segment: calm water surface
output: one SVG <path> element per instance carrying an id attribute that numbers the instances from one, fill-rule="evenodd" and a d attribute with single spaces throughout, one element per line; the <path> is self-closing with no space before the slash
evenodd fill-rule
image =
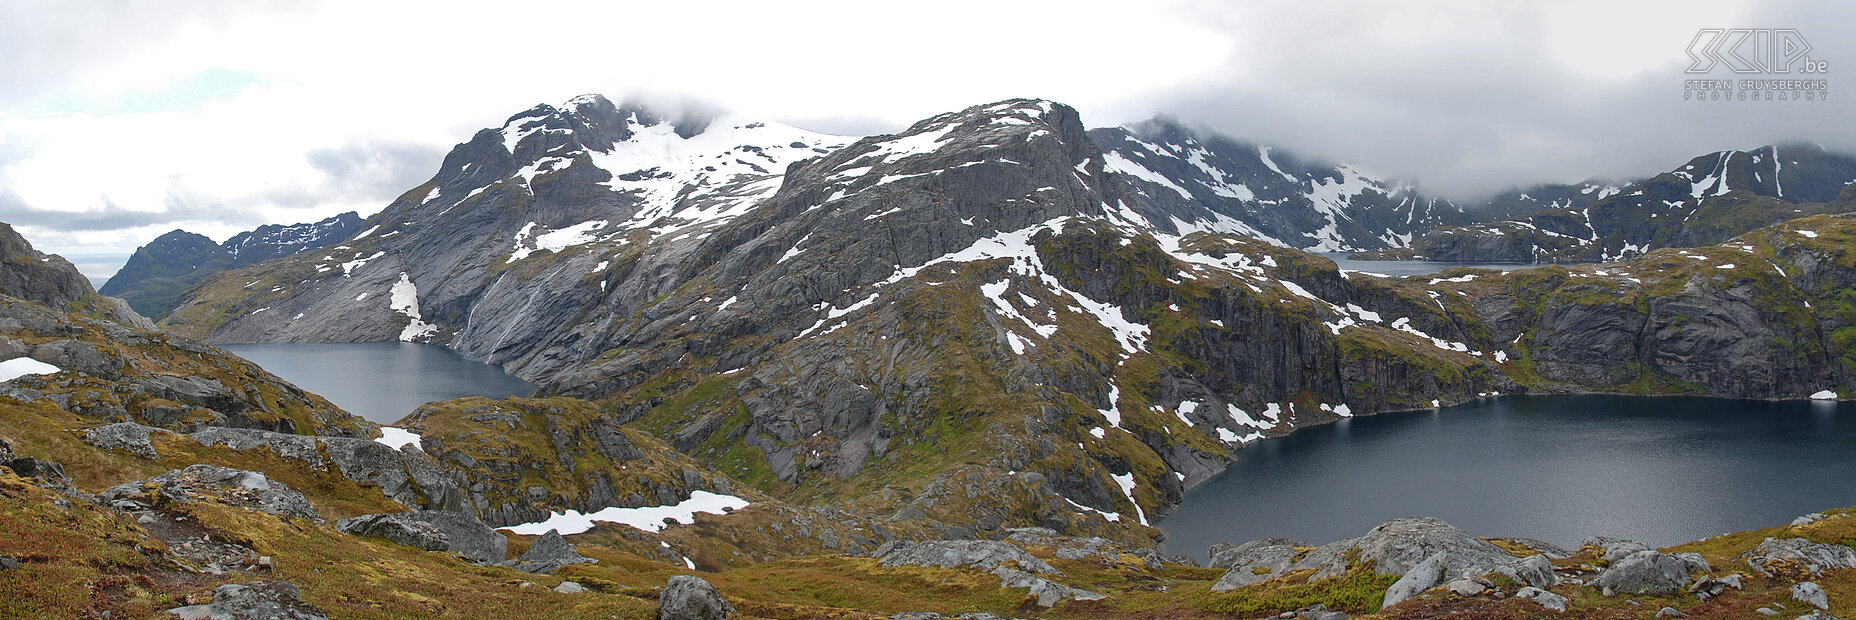
<path id="1" fill-rule="evenodd" d="M 218 345 L 309 391 L 319 394 L 343 409 L 377 423 L 391 424 L 425 403 L 469 396 L 501 397 L 530 394 L 537 386 L 504 373 L 500 367 L 469 361 L 450 349 L 434 345 L 390 342 L 384 343 L 300 344 L 256 344 Z"/>
<path id="2" fill-rule="evenodd" d="M 1781 525 L 1800 515 L 1856 503 L 1856 403 L 1747 401 L 1684 397 L 1516 396 L 1482 400 L 1437 411 L 1381 414 L 1302 430 L 1244 448 L 1228 470 L 1188 492 L 1177 511 L 1155 524 L 1167 533 L 1167 550 L 1204 558 L 1210 544 L 1286 536 L 1318 544 L 1360 535 L 1389 518 L 1432 515 L 1479 535 L 1536 538 L 1571 548 L 1591 535 L 1620 536 L 1663 547 L 1727 532 Z"/>

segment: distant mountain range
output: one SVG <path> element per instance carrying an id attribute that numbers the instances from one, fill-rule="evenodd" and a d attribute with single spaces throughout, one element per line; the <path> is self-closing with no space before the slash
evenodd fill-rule
<path id="1" fill-rule="evenodd" d="M 357 213 L 348 212 L 318 222 L 289 225 L 267 225 L 234 236 L 222 244 L 215 244 L 207 237 L 182 230 L 172 231 L 139 248 L 120 269 L 98 290 L 103 294 L 123 298 L 139 313 L 157 320 L 166 316 L 181 293 L 210 274 L 326 246 L 344 239 L 353 233 L 362 220 Z"/>
<path id="2" fill-rule="evenodd" d="M 1489 223 L 1440 228 L 1423 234 L 1410 244 L 1415 254 L 1442 261 L 1498 262 L 1597 262 L 1638 256 L 1652 248 L 1691 247 L 1720 243 L 1755 228 L 1811 214 L 1848 212 L 1856 208 L 1856 193 L 1849 188 L 1856 179 L 1856 158 L 1830 153 L 1814 145 L 1765 146 L 1751 151 L 1725 151 L 1697 157 L 1678 169 L 1641 181 L 1577 195 L 1535 193 L 1543 208 L 1526 216 Z"/>

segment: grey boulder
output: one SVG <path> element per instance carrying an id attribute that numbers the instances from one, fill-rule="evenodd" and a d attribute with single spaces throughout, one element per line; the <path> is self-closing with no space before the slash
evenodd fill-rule
<path id="1" fill-rule="evenodd" d="M 990 570 L 1002 565 L 1014 564 L 1020 569 L 1035 573 L 1056 574 L 1060 571 L 1016 546 L 1002 541 L 978 540 L 934 540 L 898 545 L 878 558 L 882 566 L 899 566 L 904 565 L 943 568 L 975 568 Z"/>
<path id="2" fill-rule="evenodd" d="M 1284 538 L 1267 538 L 1248 542 L 1241 545 L 1218 550 L 1213 554 L 1209 567 L 1228 570 L 1211 588 L 1215 591 L 1225 591 L 1267 580 L 1286 571 L 1294 562 L 1298 554 L 1295 548 L 1309 546 L 1303 541 Z"/>
<path id="3" fill-rule="evenodd" d="M 1382 608 L 1389 608 L 1432 587 L 1438 582 L 1448 555 L 1448 551 L 1441 551 L 1408 569 L 1404 575 L 1385 591 L 1382 601 Z"/>
<path id="4" fill-rule="evenodd" d="M 1764 575 L 1771 576 L 1770 569 L 1780 564 L 1795 564 L 1814 574 L 1829 570 L 1846 569 L 1856 567 L 1856 551 L 1846 546 L 1814 542 L 1801 538 L 1781 539 L 1767 538 L 1759 545 L 1741 556 L 1753 569 Z"/>
<path id="5" fill-rule="evenodd" d="M 1315 569 L 1314 579 L 1338 576 L 1347 570 L 1349 552 L 1356 552 L 1358 561 L 1370 562 L 1381 575 L 1403 576 L 1415 566 L 1442 552 L 1439 575 L 1433 580 L 1451 580 L 1477 577 L 1514 562 L 1516 558 L 1495 545 L 1438 519 L 1426 517 L 1411 517 L 1391 520 L 1376 527 L 1363 536 L 1327 544 L 1310 551 L 1280 570 L 1275 569 L 1284 553 L 1294 558 L 1292 540 L 1265 541 L 1240 553 L 1252 543 L 1226 551 L 1232 564 L 1248 562 L 1247 568 L 1233 568 L 1212 587 L 1214 591 L 1227 590 L 1273 577 L 1289 570 Z"/>
<path id="6" fill-rule="evenodd" d="M 1504 575 L 1524 585 L 1547 588 L 1557 584 L 1559 579 L 1545 553 L 1519 559 L 1496 569 L 1497 573 Z"/>
<path id="7" fill-rule="evenodd" d="M 1679 558 L 1653 550 L 1641 550 L 1615 562 L 1601 574 L 1597 582 L 1606 595 L 1621 594 L 1639 594 L 1656 595 L 1671 594 L 1682 591 L 1689 583 L 1687 565 Z"/>
<path id="8" fill-rule="evenodd" d="M 173 501 L 192 502 L 215 500 L 247 509 L 276 515 L 298 517 L 320 522 L 321 518 L 304 496 L 285 485 L 271 480 L 263 473 L 210 465 L 199 464 L 165 473 L 146 480 L 127 483 L 110 488 L 99 496 L 105 499 L 121 499 L 149 492 L 159 498 Z"/>
<path id="9" fill-rule="evenodd" d="M 1596 536 L 1587 539 L 1582 543 L 1581 547 L 1597 547 L 1601 550 L 1600 557 L 1607 562 L 1615 562 L 1637 552 L 1652 549 L 1647 545 L 1639 541 L 1603 536 Z"/>
<path id="10" fill-rule="evenodd" d="M 352 535 L 378 537 L 429 551 L 447 552 L 459 555 L 479 564 L 497 563 L 503 560 L 507 552 L 507 539 L 472 515 L 447 511 L 407 511 L 409 512 L 371 514 L 342 520 L 337 524 L 338 530 Z"/>
<path id="11" fill-rule="evenodd" d="M 1828 595 L 1818 584 L 1808 581 L 1795 583 L 1791 588 L 1790 592 L 1792 599 L 1808 604 L 1821 610 L 1827 610 L 1829 606 Z"/>
<path id="12" fill-rule="evenodd" d="M 85 442 L 105 450 L 119 450 L 150 458 L 159 458 L 151 442 L 151 433 L 157 431 L 166 432 L 161 429 L 155 429 L 132 422 L 122 422 L 92 428 L 85 431 Z"/>
<path id="13" fill-rule="evenodd" d="M 659 598 L 658 620 L 725 620 L 737 612 L 709 582 L 698 577 L 686 575 L 678 575 L 670 578 L 665 589 Z"/>
<path id="14" fill-rule="evenodd" d="M 1567 597 L 1535 587 L 1530 586 L 1522 588 L 1515 593 L 1516 597 L 1530 600 L 1547 609 L 1558 612 L 1565 612 L 1569 601 Z"/>
<path id="15" fill-rule="evenodd" d="M 1029 594 L 1036 597 L 1038 606 L 1048 608 L 1063 600 L 1098 600 L 1104 598 L 1103 595 L 1061 584 L 1033 574 L 1003 566 L 992 569 L 992 574 L 1001 578 L 1003 588 L 1026 588 Z"/>
<path id="16" fill-rule="evenodd" d="M 559 534 L 558 530 L 551 530 L 533 544 L 520 558 L 515 567 L 521 571 L 538 574 L 551 574 L 563 566 L 586 563 L 598 563 L 593 559 L 582 556 Z"/>
<path id="17" fill-rule="evenodd" d="M 292 584 L 279 581 L 261 582 L 242 584 L 227 584 L 214 589 L 213 603 L 172 609 L 168 612 L 184 619 L 215 620 L 327 620 L 326 613 L 314 606 L 300 600 L 301 590 Z"/>

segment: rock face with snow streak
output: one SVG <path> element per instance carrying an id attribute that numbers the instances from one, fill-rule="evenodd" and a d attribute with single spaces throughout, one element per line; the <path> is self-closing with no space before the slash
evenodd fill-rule
<path id="1" fill-rule="evenodd" d="M 1407 247 L 1413 235 L 1438 227 L 1471 223 L 1475 216 L 1449 201 L 1422 195 L 1409 184 L 1365 173 L 1346 165 L 1332 165 L 1303 160 L 1288 152 L 1191 129 L 1169 119 L 1159 118 L 1121 127 L 1089 130 L 1090 139 L 1105 153 L 1110 170 L 1123 174 L 1134 189 L 1134 199 L 1165 216 L 1153 219 L 1158 228 L 1178 235 L 1198 230 L 1243 235 L 1309 251 L 1351 251 Z"/>
<path id="2" fill-rule="evenodd" d="M 1725 151 L 1696 157 L 1684 166 L 1642 181 L 1598 189 L 1599 200 L 1583 205 L 1578 197 L 1553 198 L 1546 209 L 1524 217 L 1488 223 L 1442 228 L 1422 234 L 1410 244 L 1419 254 L 1441 261 L 1563 262 L 1568 261 L 1605 261 L 1641 255 L 1651 248 L 1693 247 L 1720 243 L 1759 227 L 1811 214 L 1848 212 L 1856 208 L 1856 196 L 1845 187 L 1856 178 L 1856 158 L 1829 153 L 1814 145 L 1776 145 L 1748 151 Z"/>

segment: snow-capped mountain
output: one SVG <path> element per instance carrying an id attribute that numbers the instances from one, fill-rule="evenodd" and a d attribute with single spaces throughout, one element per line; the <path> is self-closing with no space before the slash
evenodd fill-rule
<path id="1" fill-rule="evenodd" d="M 1446 225 L 1469 223 L 1473 217 L 1448 201 L 1421 195 L 1411 184 L 1362 172 L 1354 166 L 1328 164 L 1299 158 L 1290 152 L 1192 129 L 1164 118 L 1119 127 L 1090 130 L 1090 137 L 1105 154 L 1109 169 L 1127 176 L 1142 210 L 1165 214 L 1153 225 L 1170 232 L 1208 231 L 1244 235 L 1287 247 L 1316 251 L 1356 251 L 1406 247 L 1415 233 Z"/>
<path id="2" fill-rule="evenodd" d="M 1856 158 L 1833 154 L 1813 145 L 1777 145 L 1746 151 L 1724 151 L 1695 157 L 1685 165 L 1646 180 L 1614 186 L 1586 185 L 1577 196 L 1549 198 L 1545 208 L 1527 216 L 1466 226 L 1442 228 L 1422 235 L 1412 244 L 1418 253 L 1440 261 L 1574 262 L 1607 261 L 1638 256 L 1653 248 L 1713 245 L 1760 226 L 1817 213 L 1840 213 L 1856 208 L 1856 196 L 1845 195 L 1846 187 L 1856 180 Z"/>
<path id="3" fill-rule="evenodd" d="M 1528 282 L 1475 273 L 1408 281 L 1340 270 L 1265 229 L 1306 217 L 1308 246 L 1402 242 L 1404 237 L 1359 236 L 1378 217 L 1427 226 L 1462 212 L 1345 167 L 1319 168 L 1259 147 L 1135 130 L 1088 133 L 1074 109 L 1046 100 L 1010 100 L 937 115 L 892 135 L 840 139 L 748 119 L 681 116 L 586 96 L 522 113 L 454 148 L 433 179 L 403 195 L 340 245 L 210 277 L 164 322 L 168 329 L 217 341 L 416 341 L 442 344 L 542 384 L 544 394 L 584 398 L 706 463 L 765 490 L 855 504 L 865 511 L 989 530 L 1004 522 L 1030 522 L 1073 532 L 1121 532 L 1165 513 L 1187 487 L 1214 475 L 1237 449 L 1266 435 L 1362 413 L 1433 406 L 1534 384 L 1615 386 L 1653 375 L 1734 395 L 1790 394 L 1829 381 L 1824 358 L 1768 365 L 1783 372 L 1745 372 L 1751 353 L 1704 366 L 1689 360 L 1728 341 L 1777 342 L 1792 326 L 1741 325 L 1738 309 L 1711 336 L 1645 344 L 1644 359 L 1681 359 L 1683 363 L 1617 368 L 1615 350 L 1585 338 L 1592 324 L 1643 326 L 1629 305 L 1601 311 L 1575 307 L 1582 290 L 1559 291 L 1567 311 L 1542 312 Z M 1610 296 L 1638 295 L 1656 273 L 1602 274 Z M 1736 302 L 1685 300 L 1684 316 Z M 1509 374 L 1511 348 L 1535 369 Z M 1213 207 L 1189 198 L 1196 191 L 1230 200 Z M 1202 230 L 1269 235 L 1273 243 Z"/>

